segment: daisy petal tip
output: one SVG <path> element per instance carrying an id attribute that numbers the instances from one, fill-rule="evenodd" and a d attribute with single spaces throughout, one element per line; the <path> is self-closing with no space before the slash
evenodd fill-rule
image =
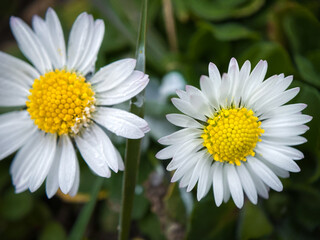
<path id="1" fill-rule="evenodd" d="M 161 137 L 161 138 L 157 140 L 157 142 L 163 145 L 164 143 L 164 141 L 163 141 L 165 137 Z M 156 156 L 157 156 L 157 155 L 156 154 Z"/>
<path id="2" fill-rule="evenodd" d="M 48 7 L 47 12 L 48 13 L 50 13 L 55 12 L 52 7 Z"/>
<path id="3" fill-rule="evenodd" d="M 186 190 L 186 192 L 191 192 L 193 188 L 192 186 L 191 188 L 189 184 Z M 198 199 L 198 201 L 199 201 L 199 200 Z"/>
<path id="4" fill-rule="evenodd" d="M 200 78 L 200 83 L 204 82 L 207 76 L 203 75 L 201 75 Z"/>
<path id="5" fill-rule="evenodd" d="M 150 128 L 148 124 L 146 126 L 141 129 L 145 134 L 149 132 L 150 132 L 151 129 Z"/>
<path id="6" fill-rule="evenodd" d="M 233 57 L 232 57 L 229 64 L 230 67 L 235 66 L 239 65 L 238 64 L 237 60 Z"/>
<path id="7" fill-rule="evenodd" d="M 215 198 L 215 203 L 218 208 L 222 203 L 222 198 L 220 199 Z"/>
<path id="8" fill-rule="evenodd" d="M 10 26 L 14 26 L 18 24 L 19 20 L 19 18 L 14 16 L 11 16 L 9 22 Z"/>
<path id="9" fill-rule="evenodd" d="M 257 205 L 258 201 L 258 197 L 256 195 L 256 197 L 249 199 L 252 204 Z"/>
<path id="10" fill-rule="evenodd" d="M 46 192 L 47 198 L 50 199 L 54 196 L 54 193 L 50 193 Z"/>
<path id="11" fill-rule="evenodd" d="M 171 98 L 171 101 L 174 105 L 178 100 L 178 98 Z M 175 91 L 178 92 L 180 90 Z"/>
<path id="12" fill-rule="evenodd" d="M 240 198 L 238 201 L 234 201 L 234 202 L 238 209 L 241 209 L 243 207 L 244 201 L 242 197 L 242 201 Z"/>
<path id="13" fill-rule="evenodd" d="M 309 122 L 313 119 L 313 117 L 309 115 L 306 116 L 306 121 Z M 309 129 L 308 128 L 308 130 L 309 130 Z"/>
<path id="14" fill-rule="evenodd" d="M 162 160 L 166 159 L 165 157 L 164 159 L 160 150 L 155 156 L 156 158 Z M 160 139 L 157 141 L 160 143 L 159 141 Z"/>
<path id="15" fill-rule="evenodd" d="M 199 201 L 204 197 L 199 194 L 197 194 L 197 201 Z"/>
<path id="16" fill-rule="evenodd" d="M 217 68 L 216 67 L 216 65 L 214 63 L 210 62 L 209 65 L 209 69 Z"/>
<path id="17" fill-rule="evenodd" d="M 185 87 L 186 91 L 190 91 L 192 87 L 191 85 L 186 85 Z"/>

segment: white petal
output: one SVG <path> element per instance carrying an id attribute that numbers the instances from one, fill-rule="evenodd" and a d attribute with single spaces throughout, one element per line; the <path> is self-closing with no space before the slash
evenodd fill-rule
<path id="1" fill-rule="evenodd" d="M 229 106 L 232 99 L 229 98 L 230 88 L 231 90 L 231 83 L 232 85 L 230 78 L 227 74 L 223 74 L 221 83 L 220 92 L 220 97 L 219 102 L 220 106 L 221 106 L 225 108 Z"/>
<path id="2" fill-rule="evenodd" d="M 295 115 L 284 116 L 280 116 L 272 118 L 262 121 L 261 127 L 263 128 L 274 127 L 289 127 L 294 126 L 294 127 L 299 125 L 304 124 L 312 120 L 312 117 L 307 115 L 299 114 L 293 114 Z"/>
<path id="3" fill-rule="evenodd" d="M 189 96 L 189 101 L 194 110 L 195 110 L 198 112 L 200 112 L 209 117 L 211 117 L 214 113 L 213 109 L 209 101 L 201 91 L 193 86 L 187 85 L 186 88 L 187 93 Z"/>
<path id="4" fill-rule="evenodd" d="M 64 36 L 60 22 L 55 12 L 52 8 L 48 8 L 47 12 L 46 13 L 46 21 L 47 27 L 49 30 L 51 38 L 53 42 L 53 48 L 56 53 L 57 57 L 56 68 L 61 68 L 66 65 L 66 53 Z"/>
<path id="5" fill-rule="evenodd" d="M 309 127 L 304 125 L 299 125 L 301 126 L 277 127 L 279 126 L 271 127 L 261 127 L 266 131 L 262 134 L 265 136 L 269 136 L 288 137 L 295 136 L 303 134 L 308 130 L 309 130 Z"/>
<path id="6" fill-rule="evenodd" d="M 32 25 L 35 32 L 39 40 L 43 46 L 55 69 L 56 68 L 61 68 L 62 66 L 61 64 L 61 60 L 58 52 L 55 46 L 54 41 L 51 35 L 50 30 L 48 26 L 45 21 L 38 16 L 35 15 L 32 20 Z"/>
<path id="7" fill-rule="evenodd" d="M 188 156 L 188 161 L 176 170 L 171 180 L 171 182 L 175 182 L 182 178 L 185 174 L 187 174 L 191 171 L 193 171 L 196 166 L 196 165 L 198 162 L 203 160 L 204 152 L 196 152 L 198 153 L 193 153 Z M 196 178 L 198 177 L 197 175 Z"/>
<path id="8" fill-rule="evenodd" d="M 287 137 L 280 137 L 274 136 L 272 137 L 268 136 L 264 136 L 262 135 L 261 137 L 262 141 L 267 143 L 270 144 L 275 144 L 291 146 L 299 145 L 304 143 L 307 142 L 306 138 L 299 136 L 293 136 L 289 138 Z"/>
<path id="9" fill-rule="evenodd" d="M 217 162 L 216 161 L 213 165 L 213 191 L 216 205 L 219 206 L 220 206 L 223 200 L 224 187 L 223 184 L 223 163 Z"/>
<path id="10" fill-rule="evenodd" d="M 85 12 L 78 16 L 73 25 L 70 34 L 68 43 L 67 60 L 67 66 L 68 70 L 71 70 L 75 68 L 75 67 L 79 62 L 80 58 L 81 58 L 87 42 L 86 42 L 88 34 L 90 30 L 90 19 L 89 15 Z"/>
<path id="11" fill-rule="evenodd" d="M 14 36 L 20 48 L 23 53 L 32 63 L 39 71 L 42 75 L 47 71 L 51 71 L 52 67 L 50 60 L 42 44 L 34 33 L 27 24 L 23 22 L 20 18 L 12 17 L 10 19 L 10 25 Z"/>
<path id="12" fill-rule="evenodd" d="M 202 141 L 199 139 L 192 139 L 178 145 L 177 146 L 173 155 L 172 160 L 168 165 L 167 168 L 168 171 L 172 171 L 186 163 L 187 160 L 189 155 L 195 153 L 201 149 L 202 147 L 203 149 Z"/>
<path id="13" fill-rule="evenodd" d="M 281 75 L 275 75 L 269 78 L 260 85 L 258 89 L 254 92 L 247 103 L 250 106 L 258 106 L 262 105 L 266 102 L 267 102 L 275 96 L 280 96 L 285 89 L 290 85 L 293 79 L 292 76 L 291 76 L 284 78 L 283 74 L 279 74 Z"/>
<path id="14" fill-rule="evenodd" d="M 226 164 L 224 164 L 223 169 L 223 191 L 224 189 L 223 195 L 223 199 L 225 203 L 229 200 L 230 196 L 230 190 L 227 177 L 227 171 Z"/>
<path id="15" fill-rule="evenodd" d="M 109 90 L 107 91 L 101 92 L 100 93 L 98 88 L 94 91 L 98 93 L 97 98 L 97 104 L 104 105 L 112 105 L 120 103 L 126 101 L 135 96 L 139 93 L 145 88 L 149 81 L 149 76 L 139 71 L 133 71 L 131 75 L 127 78 L 120 84 Z"/>
<path id="16" fill-rule="evenodd" d="M 108 65 L 102 68 L 89 80 L 92 84 L 97 86 L 96 88 L 101 92 L 109 90 L 119 85 L 129 77 L 133 72 L 136 65 L 136 60 L 134 59 L 129 58 L 125 59 L 119 60 Z"/>
<path id="17" fill-rule="evenodd" d="M 200 177 L 205 166 L 205 161 L 206 161 L 204 157 L 202 157 L 195 162 L 195 166 L 191 169 L 192 173 L 187 189 L 187 192 L 191 191 L 194 187 L 198 181 Z M 198 190 L 199 188 L 199 183 L 198 185 Z M 200 200 L 198 197 L 198 201 Z"/>
<path id="18" fill-rule="evenodd" d="M 27 97 L 30 93 L 28 88 L 27 88 L 21 84 L 6 78 L 0 77 L 0 106 L 25 106 L 27 98 Z"/>
<path id="19" fill-rule="evenodd" d="M 61 147 L 61 154 L 60 158 L 61 158 L 59 169 L 59 184 L 61 191 L 65 194 L 67 194 L 71 189 L 74 183 L 76 174 L 76 165 L 77 159 L 75 151 L 72 143 L 68 135 L 61 135 L 59 141 L 58 145 Z"/>
<path id="20" fill-rule="evenodd" d="M 29 185 L 28 182 L 30 177 L 32 176 L 35 165 L 39 156 L 42 152 L 43 147 L 45 144 L 44 132 L 35 131 L 27 142 L 22 147 L 15 156 L 11 165 L 10 169 L 10 173 L 12 176 L 12 181 L 15 186 L 17 192 L 21 192 L 27 190 Z"/>
<path id="21" fill-rule="evenodd" d="M 239 75 L 239 82 L 238 89 L 235 93 L 234 98 L 235 103 L 238 103 L 239 108 L 240 107 L 240 103 L 239 105 L 240 100 L 243 101 L 243 95 L 242 97 L 244 90 L 245 92 L 245 87 L 249 78 L 251 68 L 251 64 L 250 61 L 247 60 L 243 65 L 240 70 Z M 243 102 L 241 102 L 241 105 L 243 105 Z"/>
<path id="22" fill-rule="evenodd" d="M 228 185 L 231 193 L 231 195 L 235 203 L 238 208 L 242 208 L 244 200 L 243 192 L 241 182 L 234 165 L 228 164 L 227 163 L 225 167 L 226 169 Z"/>
<path id="23" fill-rule="evenodd" d="M 159 151 L 155 156 L 157 159 L 168 159 L 173 157 L 177 149 L 177 145 L 171 145 L 167 147 Z"/>
<path id="24" fill-rule="evenodd" d="M 181 99 L 175 98 L 174 99 L 173 97 L 172 102 L 177 109 L 183 113 L 192 117 L 198 119 L 202 121 L 206 121 L 206 118 L 204 114 L 200 112 L 195 111 L 192 105 L 188 102 Z"/>
<path id="25" fill-rule="evenodd" d="M 220 108 L 219 107 L 218 98 L 219 97 L 215 95 L 216 93 L 214 83 L 212 79 L 206 76 L 201 76 L 200 80 L 200 84 L 201 90 L 206 97 L 209 101 L 212 106 L 216 109 Z"/>
<path id="26" fill-rule="evenodd" d="M 288 171 L 273 164 L 272 164 L 264 159 L 265 158 L 259 158 L 259 160 L 263 161 L 264 164 L 272 171 L 278 176 L 282 178 L 287 178 L 291 175 L 290 174 Z"/>
<path id="27" fill-rule="evenodd" d="M 276 108 L 286 103 L 292 99 L 298 94 L 299 90 L 298 86 L 297 88 L 293 88 L 281 93 L 282 94 L 276 95 L 268 101 L 267 101 L 262 104 L 256 106 L 255 109 L 258 116 L 264 112 L 266 112 Z"/>
<path id="28" fill-rule="evenodd" d="M 236 167 L 236 169 L 244 191 L 249 199 L 253 204 L 257 204 L 257 191 L 254 183 L 246 167 L 245 168 L 245 164 L 241 164 L 241 165 Z"/>
<path id="29" fill-rule="evenodd" d="M 271 118 L 275 117 L 292 115 L 300 112 L 307 107 L 307 105 L 302 103 L 297 103 L 299 104 L 294 104 L 284 105 L 277 108 L 268 112 L 263 113 L 259 118 L 261 120 L 268 119 L 266 118 Z"/>
<path id="30" fill-rule="evenodd" d="M 214 90 L 214 95 L 216 99 L 219 99 L 220 95 L 220 91 L 219 93 L 221 82 L 221 75 L 218 69 L 215 64 L 214 64 L 210 62 L 209 65 L 208 69 L 209 73 L 209 78 L 211 79 Z"/>
<path id="31" fill-rule="evenodd" d="M 235 58 L 232 58 L 230 61 L 229 65 L 228 74 L 230 78 L 231 82 L 231 87 L 229 93 L 230 94 L 226 97 L 229 99 L 230 103 L 232 102 L 233 103 L 237 106 L 239 105 L 240 96 L 237 95 L 241 92 L 243 82 L 240 82 L 240 73 L 238 64 Z"/>
<path id="32" fill-rule="evenodd" d="M 61 158 L 61 151 L 62 149 L 60 145 L 58 144 L 56 148 L 56 151 L 52 165 L 49 171 L 48 175 L 46 179 L 46 193 L 48 198 L 52 198 L 56 193 L 59 188 L 59 169 Z"/>
<path id="33" fill-rule="evenodd" d="M 266 199 L 269 197 L 268 188 L 266 185 L 255 172 L 250 166 L 248 163 L 249 162 L 246 162 L 244 163 L 248 171 L 249 172 L 252 179 L 254 183 L 258 194 L 262 197 Z"/>
<path id="34" fill-rule="evenodd" d="M 23 85 L 30 88 L 33 84 L 34 80 L 40 76 L 38 71 L 30 65 L 27 63 L 17 58 L 0 51 L 0 70 L 3 78 L 12 79 L 12 80 L 22 84 Z"/>
<path id="35" fill-rule="evenodd" d="M 37 128 L 34 125 L 27 112 L 28 111 L 17 111 L 3 114 L 0 117 L 0 149 L 1 147 L 0 156 L 0 160 L 8 156 L 17 150 L 35 133 Z"/>
<path id="36" fill-rule="evenodd" d="M 277 86 L 277 81 L 279 81 L 279 75 L 273 75 L 263 82 L 251 95 L 252 96 L 248 96 L 246 103 L 247 106 L 253 106 L 258 105 L 266 101 L 271 97 L 274 96 L 275 88 L 276 84 Z"/>
<path id="37" fill-rule="evenodd" d="M 264 142 L 258 142 L 257 146 L 258 145 L 263 145 L 260 147 L 269 148 L 270 148 L 283 154 L 287 156 L 292 159 L 296 160 L 300 160 L 300 159 L 304 158 L 304 156 L 302 152 L 292 147 L 284 146 L 268 143 Z"/>
<path id="38" fill-rule="evenodd" d="M 188 95 L 185 90 L 184 92 L 182 89 L 178 89 L 177 88 L 176 93 L 181 100 L 185 101 L 189 101 L 190 99 L 189 93 Z"/>
<path id="39" fill-rule="evenodd" d="M 276 151 L 271 148 L 263 147 L 263 145 L 259 144 L 261 145 L 258 144 L 255 149 L 255 151 L 259 153 L 256 157 L 260 157 L 260 155 L 266 160 L 274 165 L 279 167 L 285 170 L 293 172 L 299 172 L 300 170 L 299 166 L 291 159 L 285 155 L 280 152 Z"/>
<path id="40" fill-rule="evenodd" d="M 84 53 L 83 52 L 82 58 L 79 62 L 76 68 L 85 75 L 89 72 L 91 67 L 95 64 L 97 57 L 99 49 L 100 49 L 101 43 L 103 39 L 105 27 L 103 20 L 99 19 L 94 22 L 93 30 L 90 41 L 86 44 L 87 48 Z"/>
<path id="41" fill-rule="evenodd" d="M 46 134 L 44 137 L 45 141 L 43 147 L 40 149 L 39 147 L 39 156 L 37 157 L 37 161 L 34 166 L 34 169 L 32 175 L 29 180 L 28 183 L 30 191 L 33 192 L 37 190 L 41 185 L 47 176 L 52 164 L 54 158 L 56 147 L 56 135 L 54 134 Z"/>
<path id="42" fill-rule="evenodd" d="M 89 128 L 85 129 L 81 135 L 75 137 L 75 141 L 82 156 L 92 170 L 98 175 L 104 177 L 110 177 L 111 173 L 108 164 L 109 161 L 113 163 L 117 161 L 117 157 L 115 152 L 113 148 L 111 150 L 110 146 L 111 142 L 107 135 L 96 125 L 92 124 Z M 110 150 L 109 154 L 106 155 L 106 151 Z M 108 162 L 107 161 L 107 157 L 108 158 Z"/>
<path id="43" fill-rule="evenodd" d="M 265 61 L 260 60 L 259 62 L 253 70 L 250 75 L 244 86 L 243 91 L 243 101 L 246 102 L 247 102 L 248 99 L 259 85 L 261 84 L 264 79 L 265 75 L 267 71 L 267 66 L 268 68 L 267 62 Z"/>
<path id="44" fill-rule="evenodd" d="M 80 170 L 78 161 L 76 161 L 76 168 L 75 179 L 72 187 L 68 194 L 71 196 L 75 196 L 77 194 L 79 186 L 80 180 Z"/>
<path id="45" fill-rule="evenodd" d="M 131 139 L 135 139 L 142 138 L 145 133 L 149 131 L 148 123 L 143 119 L 133 114 L 120 109 L 103 107 L 98 107 L 96 112 L 94 115 L 94 120 L 112 132 L 119 136 L 125 137 Z"/>
<path id="46" fill-rule="evenodd" d="M 247 161 L 248 163 L 256 174 L 259 176 L 262 181 L 273 189 L 277 191 L 282 191 L 283 187 L 281 182 L 275 174 L 264 164 L 260 161 L 253 157 L 247 157 Z"/>
<path id="47" fill-rule="evenodd" d="M 199 138 L 203 132 L 202 130 L 191 128 L 184 128 L 169 135 L 161 138 L 158 141 L 160 144 L 167 145 L 178 143 L 185 142 L 191 139 Z"/>
<path id="48" fill-rule="evenodd" d="M 200 201 L 208 192 L 210 188 L 212 179 L 212 175 L 211 162 L 212 159 L 210 155 L 207 155 L 206 159 L 202 159 L 204 160 L 204 163 L 202 169 L 200 173 L 199 182 L 198 180 L 197 197 L 198 201 Z"/>
<path id="49" fill-rule="evenodd" d="M 122 171 L 124 170 L 124 164 L 121 156 L 119 152 L 116 148 L 114 148 L 115 152 L 116 152 L 118 165 L 118 169 Z"/>
<path id="50" fill-rule="evenodd" d="M 167 114 L 166 117 L 168 121 L 177 126 L 181 127 L 198 128 L 203 128 L 202 124 L 201 124 L 194 119 L 190 117 L 183 114 Z"/>

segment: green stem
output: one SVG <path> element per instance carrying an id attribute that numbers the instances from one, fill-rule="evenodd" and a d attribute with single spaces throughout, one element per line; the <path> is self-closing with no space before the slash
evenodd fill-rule
<path id="1" fill-rule="evenodd" d="M 103 182 L 104 178 L 98 176 L 93 186 L 90 196 L 90 200 L 83 208 L 74 225 L 68 238 L 68 240 L 78 240 L 82 239 L 83 236 L 93 211 L 96 203 L 97 198 Z"/>
<path id="2" fill-rule="evenodd" d="M 126 144 L 125 163 L 125 167 L 123 184 L 122 191 L 122 199 L 121 212 L 120 219 L 119 240 L 128 240 L 129 238 L 131 219 L 136 181 L 138 173 L 138 169 L 139 165 L 141 144 L 141 139 L 128 139 Z M 146 32 L 147 0 L 143 0 L 142 5 L 141 17 L 136 53 L 136 60 L 137 58 L 136 70 L 140 71 L 145 72 L 145 52 Z M 130 112 L 142 118 L 143 118 L 144 114 L 144 91 L 135 97 L 131 99 L 130 108 Z"/>

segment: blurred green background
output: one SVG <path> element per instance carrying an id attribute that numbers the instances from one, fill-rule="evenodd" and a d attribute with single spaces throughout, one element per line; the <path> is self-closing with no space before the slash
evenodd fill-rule
<path id="1" fill-rule="evenodd" d="M 147 73 L 152 77 L 146 93 L 146 118 L 150 123 L 152 130 L 144 140 L 134 207 L 131 234 L 131 239 L 178 239 L 199 240 L 222 239 L 320 239 L 320 93 L 320 0 L 149 0 L 148 13 L 147 48 Z M 189 193 L 170 182 L 171 174 L 165 170 L 168 161 L 158 161 L 153 155 L 162 148 L 155 140 L 175 130 L 165 119 L 165 113 L 178 112 L 169 103 L 175 89 L 183 86 L 187 83 L 199 87 L 199 76 L 208 74 L 207 68 L 210 61 L 215 63 L 222 72 L 226 72 L 230 57 L 235 57 L 241 66 L 247 58 L 254 65 L 261 59 L 267 60 L 269 66 L 267 75 L 279 74 L 294 75 L 294 81 L 291 87 L 298 86 L 302 89 L 293 102 L 308 103 L 308 108 L 303 112 L 314 117 L 309 124 L 310 129 L 305 135 L 309 142 L 298 147 L 305 155 L 305 159 L 298 162 L 302 172 L 293 174 L 287 179 L 282 179 L 284 186 L 283 192 L 270 191 L 269 200 L 260 199 L 256 206 L 247 201 L 242 209 L 238 210 L 232 201 L 217 208 L 214 202 L 211 190 L 207 196 L 198 203 L 195 197 L 195 191 Z M 37 14 L 43 17 L 47 7 L 51 6 L 55 9 L 63 25 L 66 40 L 73 23 L 78 14 L 84 11 L 91 13 L 96 18 L 104 19 L 106 26 L 106 32 L 97 63 L 97 69 L 113 61 L 127 57 L 134 57 L 139 22 L 140 0 L 71 0 L 67 1 L 41 0 L 2 0 L 0 4 L 0 49 L 21 58 L 25 59 L 19 51 L 9 28 L 9 16 L 19 16 L 30 24 L 32 15 Z M 8 171 L 13 155 L 0 162 L 0 239 L 28 239 L 55 240 L 66 239 L 83 205 L 90 197 L 89 192 L 97 177 L 93 175 L 79 155 L 81 170 L 80 194 L 73 200 L 59 194 L 48 201 L 43 185 L 36 193 L 15 194 Z M 95 209 L 85 234 L 85 239 L 117 239 L 117 229 L 120 208 L 122 173 L 118 173 L 105 180 Z M 125 145 L 125 140 L 110 135 L 123 156 Z M 8 108 L 0 108 L 1 113 L 13 110 Z"/>

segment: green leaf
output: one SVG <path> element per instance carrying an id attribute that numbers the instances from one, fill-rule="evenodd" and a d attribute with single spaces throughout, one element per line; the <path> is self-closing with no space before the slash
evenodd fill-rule
<path id="1" fill-rule="evenodd" d="M 212 32 L 212 33 L 217 40 L 224 41 L 232 41 L 244 39 L 258 39 L 259 35 L 255 32 L 252 31 L 243 25 L 236 23 L 213 24 L 210 24 L 206 22 L 199 23 L 199 27 L 202 27 L 207 29 Z"/>
<path id="2" fill-rule="evenodd" d="M 273 230 L 273 227 L 261 209 L 257 206 L 252 204 L 251 202 L 247 201 L 244 206 L 242 210 L 242 219 L 241 219 L 239 227 L 240 231 L 240 240 L 255 239 L 263 237 L 264 237 L 271 234 Z"/>
<path id="3" fill-rule="evenodd" d="M 295 73 L 292 63 L 290 59 L 289 55 L 282 46 L 276 43 L 270 42 L 260 42 L 247 49 L 246 49 L 240 57 L 239 60 L 240 63 L 243 64 L 245 60 L 251 61 L 252 68 L 257 64 L 259 60 L 267 60 L 268 66 L 267 76 L 271 76 L 271 75 L 283 73 L 286 75 L 290 75 Z"/>
<path id="4" fill-rule="evenodd" d="M 315 50 L 320 49 L 320 24 L 316 17 L 308 10 L 298 5 L 294 5 L 292 7 L 285 8 L 285 10 L 281 12 L 283 19 L 283 26 L 288 40 L 293 51 L 297 53 L 306 54 Z"/>
<path id="5" fill-rule="evenodd" d="M 298 68 L 299 72 L 303 79 L 312 85 L 318 87 L 316 88 L 320 88 L 320 73 L 318 70 L 309 59 L 300 55 L 296 55 L 294 58 Z"/>
<path id="6" fill-rule="evenodd" d="M 96 203 L 97 197 L 103 182 L 104 178 L 100 177 L 96 177 L 96 181 L 92 187 L 91 196 L 90 194 L 91 199 L 90 200 L 83 208 L 74 225 L 68 238 L 70 240 L 77 240 L 81 239 L 86 229 L 86 227 L 90 219 Z"/>
<path id="7" fill-rule="evenodd" d="M 171 183 L 168 190 L 166 195 L 164 198 L 165 205 L 166 211 L 169 217 L 174 220 L 179 222 L 180 223 L 184 224 L 186 220 L 186 210 L 183 202 L 180 196 L 179 188 L 177 183 Z"/>
<path id="8" fill-rule="evenodd" d="M 129 237 L 131 222 L 133 204 L 134 198 L 134 194 L 137 178 L 139 166 L 141 146 L 141 139 L 127 139 L 125 158 L 125 164 L 126 168 L 124 172 L 122 191 L 122 197 L 120 219 L 120 223 L 119 240 L 127 240 Z M 145 56 L 146 36 L 147 14 L 147 0 L 143 0 L 141 7 L 141 15 L 138 38 L 136 50 L 136 57 L 137 61 L 136 66 L 136 70 L 140 71 L 145 72 Z M 130 112 L 142 118 L 143 118 L 144 114 L 144 90 L 135 97 L 131 99 L 130 106 Z"/>
<path id="9" fill-rule="evenodd" d="M 145 235 L 149 237 L 149 239 L 156 240 L 163 240 L 165 239 L 162 233 L 160 223 L 158 218 L 152 213 L 150 213 L 138 223 L 140 231 Z"/>
<path id="10" fill-rule="evenodd" d="M 311 128 L 304 135 L 309 141 L 301 146 L 303 150 L 311 152 L 311 153 L 320 148 L 320 124 L 319 126 L 320 118 L 319 112 L 320 100 L 320 95 L 319 91 L 315 88 L 304 83 L 298 81 L 294 81 L 292 86 L 296 86 L 300 87 L 300 92 L 294 100 L 294 102 L 300 103 L 304 103 L 308 105 L 306 109 L 302 112 L 313 117 L 313 118 L 307 125 Z"/>
<path id="11" fill-rule="evenodd" d="M 66 239 L 66 234 L 63 228 L 60 223 L 56 222 L 49 222 L 45 227 L 42 232 L 39 238 L 39 240 L 62 240 Z"/>
<path id="12" fill-rule="evenodd" d="M 320 224 L 320 217 L 319 219 L 320 211 L 320 204 L 319 206 L 320 198 L 320 192 L 317 188 L 317 183 L 313 186 L 309 184 L 303 184 L 296 182 L 298 183 L 292 184 L 288 187 L 291 191 L 292 198 L 295 201 L 289 201 L 287 205 L 291 220 L 292 219 L 301 226 L 303 226 L 302 230 L 310 233 L 316 230 Z"/>
<path id="13" fill-rule="evenodd" d="M 320 95 L 319 91 L 315 88 L 307 84 L 300 81 L 294 81 L 293 86 L 300 87 L 300 92 L 294 100 L 294 102 L 308 104 L 307 108 L 302 112 L 313 117 L 313 118 L 307 125 L 311 128 L 303 135 L 308 141 L 308 142 L 298 147 L 306 154 L 305 160 L 298 163 L 303 170 L 304 175 L 299 175 L 300 177 L 304 176 L 305 179 L 309 179 L 310 182 L 316 182 L 320 177 L 320 124 L 319 126 L 320 118 L 319 112 L 320 100 Z"/>
<path id="14" fill-rule="evenodd" d="M 207 196 L 199 202 L 195 204 L 190 219 L 187 232 L 186 240 L 198 240 L 200 235 L 202 240 L 209 240 L 213 239 L 218 240 L 229 239 L 233 239 L 235 234 L 234 229 L 236 220 L 238 216 L 238 211 L 235 207 L 234 203 L 231 201 L 218 207 L 215 205 L 212 194 L 212 193 Z"/>
<path id="15" fill-rule="evenodd" d="M 188 0 L 187 2 L 189 6 L 189 10 L 199 17 L 209 20 L 223 20 L 231 18 L 240 18 L 248 16 L 254 13 L 260 9 L 263 5 L 265 1 L 263 0 L 231 0 L 227 1 L 217 0 L 213 1 L 207 0 L 197 1 L 199 0 Z"/>
<path id="16" fill-rule="evenodd" d="M 136 220 L 140 220 L 141 219 L 145 216 L 148 211 L 148 209 L 150 206 L 149 202 L 145 197 L 144 195 L 142 186 L 136 186 L 136 190 L 137 189 L 141 190 L 141 192 L 136 193 L 134 199 L 134 203 L 132 204 L 136 207 L 133 208 L 132 215 L 132 219 Z"/>
<path id="17" fill-rule="evenodd" d="M 33 207 L 33 200 L 30 193 L 28 192 L 21 193 L 19 194 L 15 194 L 12 189 L 9 189 L 4 195 L 1 201 L 0 208 L 0 212 L 3 218 L 4 218 L 11 221 L 15 221 L 19 220 L 23 218 L 30 213 Z"/>
<path id="18" fill-rule="evenodd" d="M 107 200 L 106 203 L 99 206 L 99 222 L 103 230 L 107 232 L 111 232 L 116 234 L 118 231 L 119 213 L 118 209 L 117 209 L 119 205 L 119 201 L 115 202 L 112 200 Z"/>

